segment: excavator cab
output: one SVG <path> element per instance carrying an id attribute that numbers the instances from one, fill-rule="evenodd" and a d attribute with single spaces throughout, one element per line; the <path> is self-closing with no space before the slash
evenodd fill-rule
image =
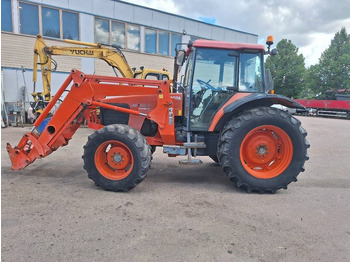
<path id="1" fill-rule="evenodd" d="M 133 78 L 137 79 L 141 79 L 160 80 L 170 80 L 170 74 L 164 67 L 163 70 L 145 69 L 142 65 L 137 71 L 136 68 L 133 68 L 134 76 Z"/>

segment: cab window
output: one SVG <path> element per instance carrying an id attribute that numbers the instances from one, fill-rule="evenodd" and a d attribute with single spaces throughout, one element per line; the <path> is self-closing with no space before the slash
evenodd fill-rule
<path id="1" fill-rule="evenodd" d="M 239 85 L 239 91 L 244 92 L 264 92 L 263 78 L 262 73 L 262 58 L 261 54 L 246 54 L 240 54 L 240 67 L 239 72 L 240 70 Z"/>

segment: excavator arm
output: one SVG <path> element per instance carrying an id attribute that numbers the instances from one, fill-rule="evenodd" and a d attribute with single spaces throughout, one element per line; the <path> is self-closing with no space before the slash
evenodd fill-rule
<path id="1" fill-rule="evenodd" d="M 120 49 L 116 48 L 109 48 L 98 43 L 91 43 L 66 39 L 64 41 L 69 44 L 75 45 L 77 46 L 47 46 L 42 36 L 37 34 L 34 50 L 33 80 L 34 88 L 32 95 L 36 104 L 34 110 L 40 114 L 52 97 L 51 92 L 51 72 L 56 70 L 57 64 L 52 57 L 54 55 L 81 57 L 101 59 L 113 68 L 116 74 L 115 68 L 120 72 L 123 77 L 129 78 L 133 78 L 137 75 L 141 75 L 141 78 L 145 78 L 147 73 L 152 73 L 166 76 L 165 78 L 170 79 L 170 75 L 167 71 L 150 69 L 136 70 L 131 69 L 124 55 Z M 42 74 L 43 92 L 36 92 L 37 72 L 39 64 Z M 51 67 L 53 63 L 54 68 Z M 164 79 L 163 77 L 158 80 Z"/>
<path id="2" fill-rule="evenodd" d="M 134 74 L 122 52 L 118 48 L 112 49 L 108 48 L 100 44 L 89 43 L 85 42 L 70 40 L 66 39 L 65 42 L 77 45 L 81 45 L 76 47 L 59 47 L 57 46 L 47 47 L 45 52 L 50 56 L 53 55 L 76 56 L 81 57 L 96 58 L 104 60 L 106 63 L 112 67 L 117 68 L 120 73 L 124 76 L 122 77 L 133 78 Z"/>
<path id="3" fill-rule="evenodd" d="M 118 69 L 123 77 L 133 78 L 134 74 L 122 52 L 118 49 L 111 49 L 99 44 L 77 41 L 66 39 L 65 42 L 79 46 L 70 47 L 48 46 L 41 35 L 37 35 L 34 47 L 33 83 L 37 83 L 37 70 L 39 64 L 42 73 L 43 87 L 43 92 L 39 93 L 33 93 L 34 101 L 38 96 L 44 98 L 44 101 L 50 101 L 51 97 L 51 72 L 57 70 L 51 68 L 52 62 L 57 66 L 50 56 L 54 55 L 72 56 L 81 57 L 97 58 L 106 61 L 109 65 Z"/>
<path id="4" fill-rule="evenodd" d="M 51 57 L 47 54 L 45 52 L 47 46 L 40 34 L 37 36 L 34 47 L 34 52 L 33 75 L 33 80 L 34 86 L 32 95 L 36 103 L 43 101 L 47 102 L 51 100 L 51 68 L 52 62 Z M 40 65 L 41 73 L 42 71 L 43 92 L 36 92 L 36 88 L 37 76 L 38 65 Z"/>

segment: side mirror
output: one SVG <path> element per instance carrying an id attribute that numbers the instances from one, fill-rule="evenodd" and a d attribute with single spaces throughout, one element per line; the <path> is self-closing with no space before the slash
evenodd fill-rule
<path id="1" fill-rule="evenodd" d="M 270 51 L 270 55 L 273 56 L 277 55 L 278 52 L 276 48 L 275 48 Z"/>
<path id="2" fill-rule="evenodd" d="M 274 91 L 274 82 L 272 77 L 271 72 L 270 70 L 266 68 L 265 71 L 265 81 L 266 87 L 265 91 L 268 93 L 272 93 L 273 95 Z"/>
<path id="3" fill-rule="evenodd" d="M 185 61 L 186 53 L 184 50 L 179 50 L 176 55 L 176 65 L 181 66 L 183 65 Z"/>

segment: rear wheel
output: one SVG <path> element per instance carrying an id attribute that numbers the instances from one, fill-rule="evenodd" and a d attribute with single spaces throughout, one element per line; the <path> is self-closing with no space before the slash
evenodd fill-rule
<path id="1" fill-rule="evenodd" d="M 133 188 L 141 182 L 145 178 L 151 159 L 151 152 L 146 140 L 138 131 L 126 125 L 115 124 L 104 127 L 92 134 L 89 138 L 87 143 L 84 147 L 84 168 L 88 173 L 88 177 L 94 181 L 99 186 L 107 190 L 118 191 L 127 191 Z"/>
<path id="2" fill-rule="evenodd" d="M 275 108 L 267 107 L 262 107 L 245 111 L 240 115 L 227 123 L 222 132 L 218 144 L 218 155 L 220 164 L 227 175 L 239 187 L 243 187 L 247 192 L 257 191 L 261 193 L 268 192 L 274 193 L 278 189 L 282 188 L 286 189 L 289 183 L 296 180 L 297 175 L 304 170 L 304 163 L 308 159 L 307 150 L 309 144 L 306 139 L 307 132 L 301 127 L 301 122 L 286 112 Z"/>

